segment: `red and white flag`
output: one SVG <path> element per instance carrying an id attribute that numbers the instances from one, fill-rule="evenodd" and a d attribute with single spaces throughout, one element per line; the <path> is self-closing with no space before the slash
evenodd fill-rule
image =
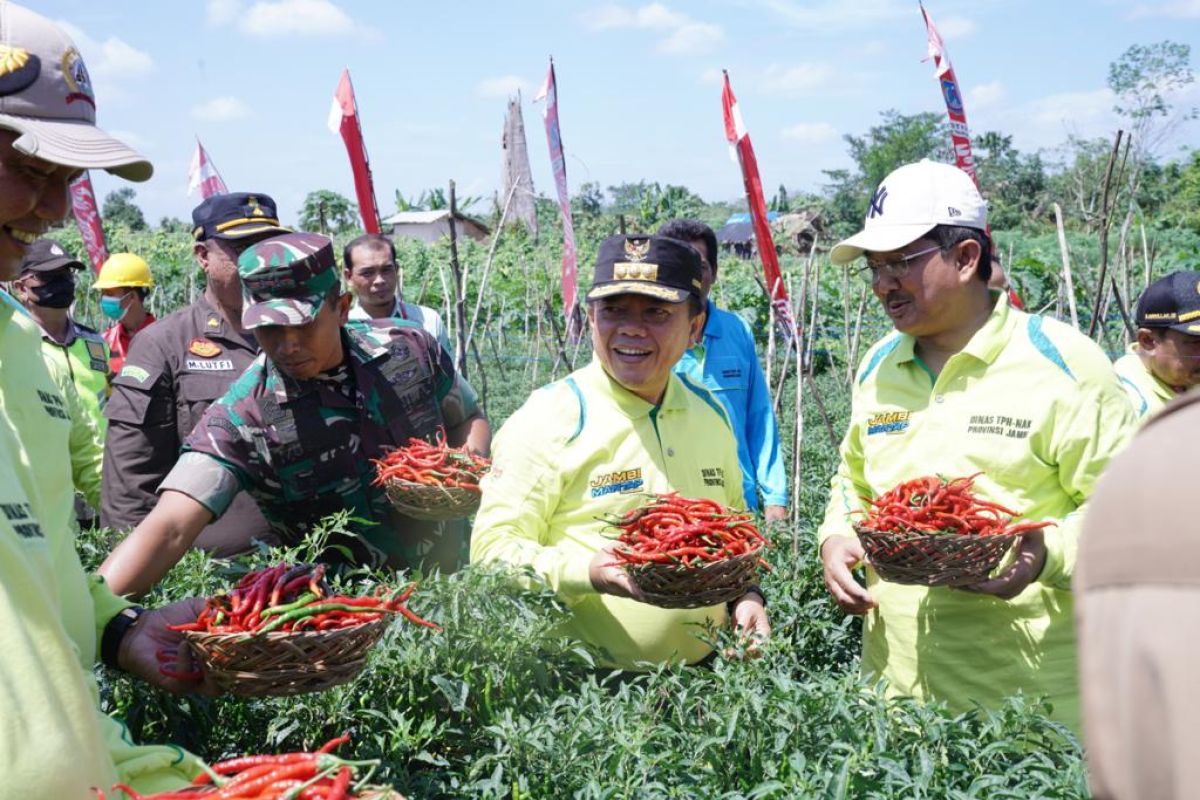
<path id="1" fill-rule="evenodd" d="M 768 220 L 766 204 L 755 154 L 736 99 L 732 91 L 727 72 L 725 72 L 722 94 L 722 100 L 725 134 L 740 166 L 757 246 L 764 271 L 764 276 L 770 299 L 777 315 L 788 335 L 796 334 L 796 323 L 792 316 L 787 291 L 782 278 L 778 257 Z"/>
<path id="2" fill-rule="evenodd" d="M 327 122 L 330 131 L 340 134 L 346 146 L 350 161 L 355 185 L 356 195 L 364 227 L 368 233 L 377 234 L 381 233 L 381 223 L 375 196 L 372 177 L 364 142 L 353 89 L 348 68 L 344 68 L 334 95 Z"/>
<path id="3" fill-rule="evenodd" d="M 215 195 L 228 193 L 227 187 L 210 157 L 197 137 L 196 146 L 189 169 L 189 180 L 187 194 L 191 195 L 198 189 L 203 200 Z"/>
<path id="4" fill-rule="evenodd" d="M 577 309 L 577 258 L 560 127 L 557 104 L 557 88 L 553 60 L 552 60 L 544 83 L 532 102 L 546 101 L 543 114 L 552 168 L 563 225 L 563 253 L 561 267 L 561 279 L 564 310 L 569 335 L 574 340 L 581 331 L 581 319 Z"/>
<path id="5" fill-rule="evenodd" d="M 956 165 L 968 175 L 980 189 L 965 110 L 962 93 L 943 41 L 927 11 L 919 4 L 927 32 L 927 60 L 932 59 L 935 66 L 935 75 L 939 82 L 947 111 Z M 1010 303 L 1018 309 L 1024 309 L 1023 303 L 1014 289 L 1010 287 L 1007 292 Z M 990 239 L 990 226 L 987 232 Z"/>
<path id="6" fill-rule="evenodd" d="M 953 147 L 957 166 L 969 175 L 978 187 L 974 158 L 972 152 L 970 137 L 961 90 L 941 37 L 924 7 L 919 5 L 925 23 L 928 42 L 928 55 L 926 60 L 932 57 L 935 67 L 935 75 L 939 81 L 948 114 Z"/>
<path id="7" fill-rule="evenodd" d="M 69 190 L 73 212 L 85 247 L 94 270 L 98 272 L 108 257 L 105 237 L 97 204 L 89 173 L 85 171 L 69 185 Z"/>

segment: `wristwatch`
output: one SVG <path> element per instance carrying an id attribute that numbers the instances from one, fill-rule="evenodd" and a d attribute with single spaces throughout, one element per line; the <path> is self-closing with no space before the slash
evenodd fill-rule
<path id="1" fill-rule="evenodd" d="M 100 653 L 102 662 L 111 668 L 119 669 L 118 658 L 120 644 L 129 630 L 147 610 L 143 607 L 135 605 L 123 609 L 107 623 L 102 633 Z"/>

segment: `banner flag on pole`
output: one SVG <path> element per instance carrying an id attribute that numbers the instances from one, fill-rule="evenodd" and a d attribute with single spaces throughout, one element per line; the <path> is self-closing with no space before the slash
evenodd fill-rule
<path id="1" fill-rule="evenodd" d="M 927 32 L 927 59 L 934 59 L 935 75 L 939 82 L 947 110 L 956 165 L 968 175 L 980 189 L 965 111 L 962 93 L 943 41 L 923 4 L 919 4 Z M 1008 294 L 1010 303 L 1019 309 L 1024 309 L 1023 303 L 1013 288 L 1009 287 Z M 990 226 L 986 233 L 991 238 Z"/>
<path id="2" fill-rule="evenodd" d="M 792 316 L 787 291 L 782 278 L 778 257 L 768 220 L 765 198 L 755 154 L 736 99 L 732 91 L 727 72 L 724 72 L 722 100 L 725 134 L 740 166 L 757 246 L 764 271 L 764 276 L 770 299 L 778 318 L 789 336 L 796 334 L 796 323 Z"/>
<path id="3" fill-rule="evenodd" d="M 344 68 L 333 99 L 327 123 L 330 130 L 341 135 L 347 149 L 352 169 L 357 199 L 365 231 L 374 234 L 381 234 L 381 223 L 355 99 L 348 68 Z"/>
<path id="4" fill-rule="evenodd" d="M 69 190 L 75 219 L 94 271 L 98 272 L 108 257 L 105 236 L 89 173 L 85 171 L 69 185 Z"/>
<path id="5" fill-rule="evenodd" d="M 570 338 L 575 339 L 581 332 L 581 320 L 577 308 L 577 260 L 566 174 L 565 161 L 558 116 L 556 79 L 552 57 L 548 72 L 544 83 L 532 102 L 545 101 L 543 116 L 552 168 L 563 225 L 563 254 L 561 268 L 561 276 L 564 313 Z"/>
<path id="6" fill-rule="evenodd" d="M 187 195 L 192 195 L 198 188 L 202 199 L 207 199 L 213 195 L 229 193 L 227 187 L 211 159 L 197 137 L 195 151 L 189 169 L 189 179 Z"/>

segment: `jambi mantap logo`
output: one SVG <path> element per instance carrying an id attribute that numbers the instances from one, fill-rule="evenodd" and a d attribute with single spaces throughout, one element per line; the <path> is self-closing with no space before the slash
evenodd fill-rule
<path id="1" fill-rule="evenodd" d="M 911 411 L 894 411 L 875 414 L 867 420 L 867 435 L 886 434 L 898 434 L 903 432 L 910 426 Z"/>
<path id="2" fill-rule="evenodd" d="M 81 56 L 75 48 L 71 47 L 64 52 L 61 62 L 61 66 L 64 79 L 70 91 L 65 98 L 68 105 L 78 101 L 85 102 L 95 110 L 94 92 L 87 69 Z"/>
<path id="3" fill-rule="evenodd" d="M 603 474 L 595 478 L 590 482 L 591 494 L 593 498 L 615 493 L 626 493 L 638 491 L 644 486 L 641 468 L 636 468 Z"/>

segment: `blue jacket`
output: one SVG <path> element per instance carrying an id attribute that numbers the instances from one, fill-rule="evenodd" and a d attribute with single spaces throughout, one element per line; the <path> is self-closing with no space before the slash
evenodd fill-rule
<path id="1" fill-rule="evenodd" d="M 702 383 L 719 398 L 730 416 L 736 439 L 746 501 L 751 510 L 759 510 L 758 496 L 761 491 L 763 505 L 787 505 L 789 498 L 786 472 L 781 451 L 778 425 L 772 408 L 769 390 L 759 361 L 750 327 L 740 316 L 716 307 L 710 299 L 707 303 L 708 318 L 703 334 L 703 343 L 686 351 L 675 368 L 675 372 L 686 375 L 696 383 Z"/>

